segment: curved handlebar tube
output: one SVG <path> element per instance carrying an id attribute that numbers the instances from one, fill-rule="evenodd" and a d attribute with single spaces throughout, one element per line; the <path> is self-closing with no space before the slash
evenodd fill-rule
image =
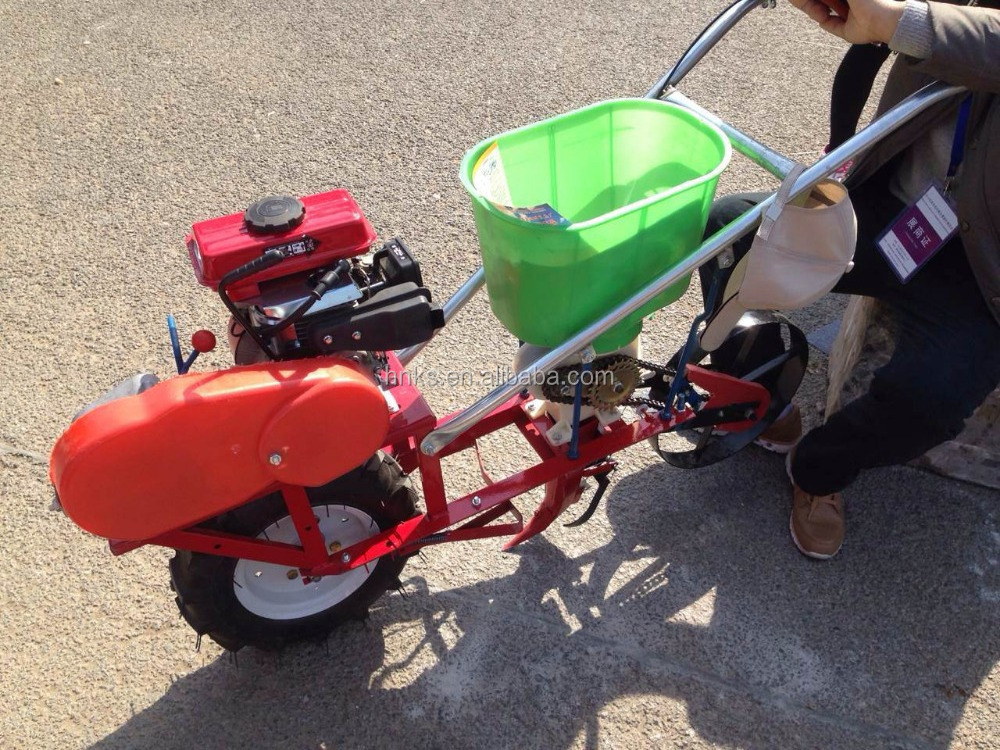
<path id="1" fill-rule="evenodd" d="M 660 98 L 667 89 L 678 85 L 718 42 L 750 12 L 759 7 L 774 8 L 774 0 L 736 0 L 713 21 L 695 40 L 671 69 L 647 94 L 647 98 Z"/>

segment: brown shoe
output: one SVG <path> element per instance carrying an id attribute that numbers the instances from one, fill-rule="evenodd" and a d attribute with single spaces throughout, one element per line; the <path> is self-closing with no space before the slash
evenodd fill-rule
<path id="1" fill-rule="evenodd" d="M 809 557 L 822 560 L 830 559 L 840 551 L 845 535 L 844 504 L 840 492 L 827 495 L 810 495 L 796 485 L 792 473 L 791 468 L 795 453 L 794 449 L 786 456 L 785 469 L 793 487 L 793 503 L 790 518 L 790 530 L 793 541 L 800 552 Z"/>
<path id="2" fill-rule="evenodd" d="M 793 502 L 789 525 L 793 541 L 800 552 L 809 557 L 822 560 L 830 559 L 839 552 L 845 536 L 844 505 L 840 492 L 827 495 L 810 495 L 796 485 L 791 470 L 794 454 L 793 450 L 787 455 L 785 463 L 786 472 L 793 486 Z"/>
<path id="3" fill-rule="evenodd" d="M 775 422 L 765 430 L 761 434 L 755 441 L 759 445 L 770 451 L 781 454 L 788 454 L 801 438 L 802 434 L 802 421 L 800 409 L 794 404 L 789 404 Z"/>

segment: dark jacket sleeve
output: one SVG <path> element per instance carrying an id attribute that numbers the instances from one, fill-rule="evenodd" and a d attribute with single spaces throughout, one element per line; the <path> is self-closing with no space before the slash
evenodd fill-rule
<path id="1" fill-rule="evenodd" d="M 932 50 L 928 58 L 921 60 L 905 58 L 912 69 L 953 85 L 964 86 L 972 90 L 1000 93 L 1000 10 L 952 5 L 939 2 L 929 2 L 928 6 L 933 32 Z"/>

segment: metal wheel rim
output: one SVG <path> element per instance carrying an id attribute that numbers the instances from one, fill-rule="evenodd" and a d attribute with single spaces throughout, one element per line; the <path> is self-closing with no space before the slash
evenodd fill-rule
<path id="1" fill-rule="evenodd" d="M 254 615 L 271 620 L 293 620 L 318 614 L 344 601 L 358 590 L 370 577 L 377 563 L 357 568 L 340 575 L 322 577 L 305 584 L 296 569 L 269 563 L 240 559 L 236 565 L 233 577 L 234 594 L 241 605 Z M 319 528 L 326 542 L 327 549 L 334 552 L 380 533 L 380 529 L 371 516 L 357 508 L 343 505 L 313 506 Z M 300 542 L 291 516 L 285 516 L 266 528 L 257 538 L 296 545 Z"/>

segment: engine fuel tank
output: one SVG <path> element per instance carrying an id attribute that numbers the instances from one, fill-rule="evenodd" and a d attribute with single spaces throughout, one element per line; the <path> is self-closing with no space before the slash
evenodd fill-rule
<path id="1" fill-rule="evenodd" d="M 255 203 L 244 213 L 233 214 L 196 223 L 186 241 L 198 282 L 215 290 L 227 273 L 259 257 L 270 248 L 282 248 L 289 257 L 279 265 L 251 276 L 229 287 L 229 296 L 235 301 L 258 295 L 260 282 L 330 265 L 338 259 L 354 257 L 368 251 L 377 238 L 373 228 L 348 190 L 339 189 L 298 199 L 290 196 L 271 196 Z M 278 215 L 279 221 L 267 221 L 268 214 Z"/>

